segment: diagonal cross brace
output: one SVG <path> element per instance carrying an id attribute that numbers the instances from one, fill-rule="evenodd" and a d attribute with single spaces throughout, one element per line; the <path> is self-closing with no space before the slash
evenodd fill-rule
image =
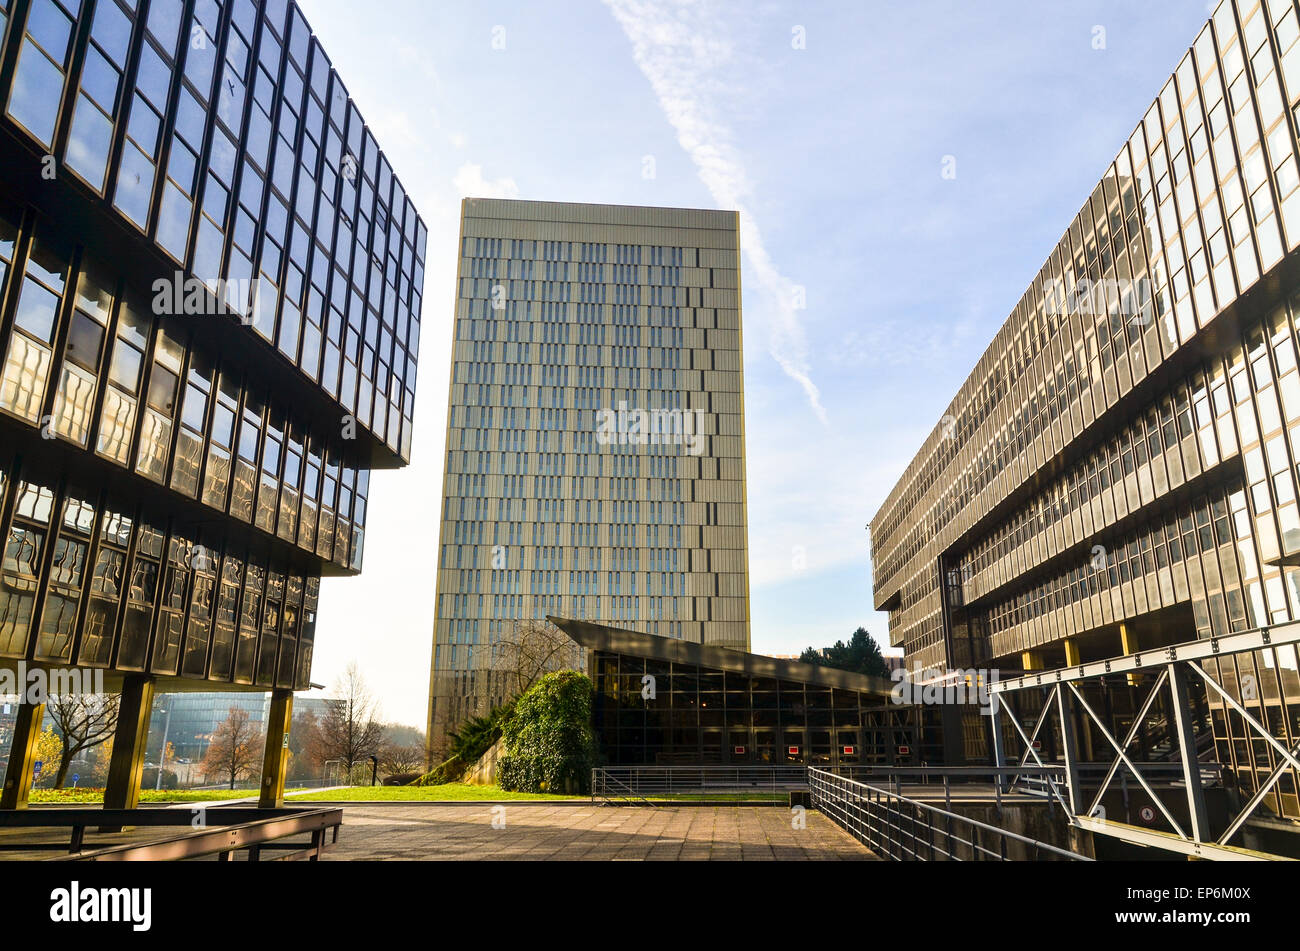
<path id="1" fill-rule="evenodd" d="M 1137 780 L 1163 814 L 1178 835 L 1184 840 L 1190 840 L 1160 799 L 1155 793 L 1100 719 L 1091 708 L 1073 683 L 1065 683 L 1105 738 L 1115 750 L 1118 756 L 1134 775 Z"/>
<path id="2" fill-rule="evenodd" d="M 1168 675 L 1168 670 L 1162 670 L 1159 677 L 1150 691 L 1144 703 L 1132 723 L 1122 745 L 1126 751 L 1136 737 L 1147 714 L 1161 690 Z M 1093 816 L 1105 793 L 1116 775 L 1121 764 L 1121 759 L 1117 757 L 1112 763 L 1094 799 L 1090 805 L 1086 815 Z"/>

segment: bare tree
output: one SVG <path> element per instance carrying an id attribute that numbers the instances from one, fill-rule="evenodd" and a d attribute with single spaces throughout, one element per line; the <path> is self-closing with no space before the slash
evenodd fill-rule
<path id="1" fill-rule="evenodd" d="M 62 750 L 54 788 L 62 790 L 73 759 L 83 751 L 95 748 L 111 738 L 116 730 L 120 700 L 119 695 L 62 695 L 49 697 L 46 710 L 61 740 Z"/>
<path id="2" fill-rule="evenodd" d="M 493 696 L 491 700 L 493 706 L 500 705 L 524 693 L 546 674 L 563 669 L 577 667 L 580 661 L 578 645 L 562 631 L 545 621 L 529 619 L 517 621 L 492 648 L 491 661 Z"/>
<path id="3" fill-rule="evenodd" d="M 357 665 L 354 661 L 336 682 L 334 688 L 335 698 L 326 701 L 326 712 L 318 723 L 313 752 L 315 758 L 320 762 L 340 760 L 345 774 L 350 776 L 354 765 L 367 762 L 370 756 L 378 754 L 383 744 L 384 728 L 378 719 L 379 705 L 370 693 Z"/>
<path id="4" fill-rule="evenodd" d="M 205 776 L 216 775 L 226 777 L 229 782 L 229 788 L 233 790 L 238 780 L 256 776 L 259 771 L 258 760 L 262 753 L 264 741 L 260 730 L 250 723 L 250 716 L 246 710 L 232 707 L 227 718 L 212 735 L 208 749 L 200 767 Z"/>
<path id="5" fill-rule="evenodd" d="M 489 646 L 471 648 L 470 666 L 476 671 L 469 689 L 462 682 L 450 680 L 445 672 L 435 671 L 434 695 L 435 699 L 428 745 L 428 765 L 440 762 L 450 753 L 450 735 L 476 716 L 484 716 L 514 700 L 548 673 L 566 669 L 582 670 L 584 665 L 583 653 L 579 645 L 557 628 L 543 619 L 525 619 L 516 621 Z"/>
<path id="6" fill-rule="evenodd" d="M 403 746 L 387 743 L 378 751 L 379 774 L 387 776 L 409 773 L 419 773 L 425 768 L 426 752 L 424 745 Z"/>

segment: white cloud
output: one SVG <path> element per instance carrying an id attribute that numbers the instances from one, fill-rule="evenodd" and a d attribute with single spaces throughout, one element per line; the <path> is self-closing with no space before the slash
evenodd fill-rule
<path id="1" fill-rule="evenodd" d="M 514 199 L 519 198 L 519 187 L 513 178 L 503 178 L 495 180 L 485 179 L 481 164 L 466 163 L 459 168 L 453 180 L 457 192 L 464 197 Z"/>
<path id="2" fill-rule="evenodd" d="M 678 142 L 696 165 L 700 177 L 720 207 L 740 212 L 741 244 L 755 276 L 773 304 L 767 351 L 787 375 L 800 385 L 814 413 L 825 424 L 828 420 L 819 389 L 811 374 L 808 344 L 797 301 L 801 289 L 777 267 L 767 251 L 749 201 L 753 193 L 742 159 L 731 143 L 731 129 L 722 118 L 719 100 L 744 94 L 720 76 L 720 68 L 733 57 L 732 45 L 721 39 L 731 28 L 710 4 L 667 3 L 656 0 L 604 0 L 631 42 L 635 61 L 652 86 L 666 119 L 676 131 Z"/>

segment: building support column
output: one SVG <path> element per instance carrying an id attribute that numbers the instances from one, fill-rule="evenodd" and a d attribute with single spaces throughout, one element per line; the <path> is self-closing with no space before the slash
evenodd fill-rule
<path id="1" fill-rule="evenodd" d="M 104 798 L 104 809 L 136 809 L 139 803 L 145 755 L 155 688 L 154 678 L 146 675 L 129 675 L 123 682 L 119 709 Z"/>
<path id="2" fill-rule="evenodd" d="M 945 703 L 940 707 L 941 732 L 943 743 L 943 761 L 941 765 L 945 767 L 961 767 L 966 766 L 963 706 Z"/>
<path id="3" fill-rule="evenodd" d="M 3 789 L 0 793 L 0 810 L 22 810 L 28 808 L 30 791 L 33 780 L 34 760 L 37 741 L 40 735 L 45 711 L 45 704 L 34 704 L 24 701 L 19 704 Z"/>
<path id="4" fill-rule="evenodd" d="M 272 690 L 263 760 L 259 809 L 277 809 L 283 807 L 285 782 L 289 755 L 289 735 L 292 721 L 293 691 L 281 688 Z"/>
<path id="5" fill-rule="evenodd" d="M 1072 638 L 1065 638 L 1063 643 L 1065 654 L 1065 667 L 1076 667 L 1081 665 L 1081 654 L 1076 640 Z"/>
<path id="6" fill-rule="evenodd" d="M 1095 760 L 1092 739 L 1091 726 L 1087 719 L 1082 719 L 1080 725 L 1080 739 L 1082 747 L 1081 754 L 1084 762 L 1091 762 Z M 1066 667 L 1077 667 L 1082 664 L 1081 653 L 1077 641 L 1073 638 L 1067 638 L 1063 641 Z"/>
<path id="7" fill-rule="evenodd" d="M 1119 628 L 1122 655 L 1127 656 L 1137 652 L 1138 648 L 1136 635 L 1131 630 L 1126 623 L 1120 623 Z M 1141 674 L 1129 673 L 1126 678 L 1129 686 L 1138 686 L 1141 681 Z"/>
<path id="8" fill-rule="evenodd" d="M 1036 671 L 1044 669 L 1044 664 L 1041 656 L 1036 651 L 1024 651 L 1022 654 L 1022 669 L 1025 671 Z"/>

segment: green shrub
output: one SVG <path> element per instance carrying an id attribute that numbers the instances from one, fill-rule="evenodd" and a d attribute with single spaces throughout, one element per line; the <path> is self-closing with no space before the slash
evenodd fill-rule
<path id="1" fill-rule="evenodd" d="M 141 789 L 154 790 L 158 785 L 158 767 L 150 766 L 142 769 Z M 160 788 L 166 790 L 174 790 L 178 788 L 178 778 L 175 772 L 165 769 L 162 772 L 162 780 Z"/>
<path id="2" fill-rule="evenodd" d="M 448 734 L 450 757 L 457 757 L 466 764 L 476 763 L 497 741 L 502 735 L 504 725 L 513 712 L 514 701 L 503 706 L 496 708 L 486 715 L 469 719 L 456 731 Z"/>
<path id="3" fill-rule="evenodd" d="M 445 760 L 428 773 L 418 778 L 411 784 L 418 786 L 436 786 L 458 781 L 502 736 L 504 725 L 513 714 L 514 700 L 493 710 L 485 716 L 470 718 L 455 732 L 448 734 L 449 744 L 449 755 Z"/>
<path id="4" fill-rule="evenodd" d="M 574 671 L 561 671 L 544 677 L 517 700 L 513 715 L 504 724 L 505 754 L 497 764 L 497 783 L 505 791 L 583 794 L 590 790 L 590 772 L 596 761 L 596 748 L 591 726 L 593 685 L 587 677 Z"/>
<path id="5" fill-rule="evenodd" d="M 383 786 L 405 786 L 413 784 L 421 778 L 421 774 L 415 773 L 398 773 L 387 776 L 382 782 Z"/>
<path id="6" fill-rule="evenodd" d="M 456 756 L 451 756 L 432 770 L 415 781 L 412 785 L 421 786 L 434 786 L 456 781 L 461 777 L 467 768 L 467 764 Z"/>

